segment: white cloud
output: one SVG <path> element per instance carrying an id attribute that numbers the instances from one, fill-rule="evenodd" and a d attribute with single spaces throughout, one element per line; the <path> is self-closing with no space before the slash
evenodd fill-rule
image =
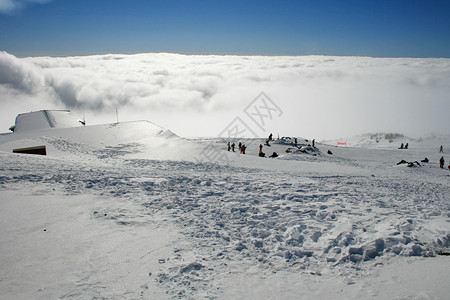
<path id="1" fill-rule="evenodd" d="M 12 13 L 18 10 L 25 8 L 27 5 L 35 3 L 40 4 L 44 4 L 50 2 L 54 0 L 0 0 L 0 13 L 5 13 L 7 14 Z"/>
<path id="2" fill-rule="evenodd" d="M 0 12 L 3 13 L 8 13 L 14 10 L 16 5 L 15 4 L 12 0 L 0 0 Z"/>
<path id="3" fill-rule="evenodd" d="M 263 90 L 285 111 L 283 117 L 273 121 L 267 130 L 284 135 L 324 138 L 347 136 L 366 132 L 385 131 L 397 131 L 408 134 L 417 135 L 433 132 L 444 132 L 450 128 L 450 122 L 446 112 L 450 111 L 450 59 L 431 59 L 305 56 L 296 57 L 232 56 L 204 56 L 169 54 L 107 55 L 63 58 L 40 57 L 19 59 L 5 52 L 0 52 L 0 128 L 9 128 L 16 114 L 35 109 L 68 108 L 80 113 L 84 110 L 90 124 L 115 121 L 115 109 L 119 108 L 120 120 L 148 119 L 171 129 L 182 136 L 216 135 L 236 117 L 243 115 L 242 110 Z M 11 106 L 11 102 L 21 101 L 21 106 Z"/>
<path id="4" fill-rule="evenodd" d="M 22 61 L 14 56 L 9 54 L 5 52 L 0 52 L 0 82 L 1 84 L 9 86 L 14 89 L 20 91 L 27 93 L 32 93 L 44 86 L 44 79 L 40 70 L 41 69 L 37 67 L 31 63 Z"/>

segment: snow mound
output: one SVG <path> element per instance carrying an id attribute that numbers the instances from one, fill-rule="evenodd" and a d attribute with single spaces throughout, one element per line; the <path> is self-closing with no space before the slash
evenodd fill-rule
<path id="1" fill-rule="evenodd" d="M 80 119 L 73 115 L 70 111 L 66 110 L 42 110 L 38 111 L 20 114 L 16 117 L 15 124 L 9 128 L 15 132 L 20 132 L 33 131 L 54 128 L 78 127 L 84 125 L 84 121 Z"/>
<path id="2" fill-rule="evenodd" d="M 321 153 L 319 149 L 308 145 L 309 146 L 304 146 L 296 147 L 290 148 L 292 147 L 287 148 L 285 152 L 288 153 L 292 153 L 309 154 L 314 156 L 322 154 Z"/>
<path id="3" fill-rule="evenodd" d="M 40 145 L 45 145 L 47 149 L 47 155 L 54 157 L 71 157 L 78 158 L 82 156 L 98 158 L 130 157 L 137 158 L 169 159 L 178 160 L 186 156 L 182 153 L 191 152 L 193 145 L 189 142 L 185 141 L 170 131 L 148 121 L 136 121 L 134 122 L 129 122 L 77 127 L 57 127 L 49 129 L 43 128 L 30 131 L 21 131 L 8 134 L 0 135 L 0 151 L 10 152 L 14 149 L 32 147 Z"/>

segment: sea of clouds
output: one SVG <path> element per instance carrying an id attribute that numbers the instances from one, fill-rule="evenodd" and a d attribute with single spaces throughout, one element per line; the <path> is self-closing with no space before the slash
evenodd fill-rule
<path id="1" fill-rule="evenodd" d="M 115 122 L 117 108 L 119 121 L 150 120 L 167 128 L 182 136 L 217 136 L 236 116 L 241 116 L 243 110 L 262 91 L 283 110 L 281 117 L 273 119 L 266 130 L 281 135 L 293 135 L 319 139 L 344 137 L 362 133 L 383 131 L 396 132 L 417 136 L 433 133 L 449 133 L 450 123 L 450 59 L 438 58 L 380 58 L 358 57 L 302 56 L 246 56 L 190 55 L 155 53 L 127 55 L 106 55 L 67 57 L 41 57 L 19 58 L 6 52 L 0 52 L 0 132 L 5 132 L 12 125 L 17 114 L 40 109 L 69 109 L 80 116 L 85 115 L 88 124 Z M 267 132 L 257 132 L 263 136 Z"/>

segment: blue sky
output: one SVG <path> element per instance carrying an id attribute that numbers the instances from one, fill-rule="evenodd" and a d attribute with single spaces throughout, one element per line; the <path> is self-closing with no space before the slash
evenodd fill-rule
<path id="1" fill-rule="evenodd" d="M 164 52 L 194 54 L 277 55 L 347 55 L 385 57 L 450 57 L 450 1 L 426 0 L 354 1 L 242 1 L 229 0 L 225 1 L 133 0 L 0 0 L 0 49 L 17 56 L 57 56 L 114 53 Z"/>

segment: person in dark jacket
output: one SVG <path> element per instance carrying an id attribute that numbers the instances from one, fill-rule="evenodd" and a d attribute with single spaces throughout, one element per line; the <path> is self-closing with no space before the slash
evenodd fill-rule
<path id="1" fill-rule="evenodd" d="M 443 168 L 445 163 L 445 161 L 443 157 L 443 155 L 440 159 L 440 168 Z"/>

